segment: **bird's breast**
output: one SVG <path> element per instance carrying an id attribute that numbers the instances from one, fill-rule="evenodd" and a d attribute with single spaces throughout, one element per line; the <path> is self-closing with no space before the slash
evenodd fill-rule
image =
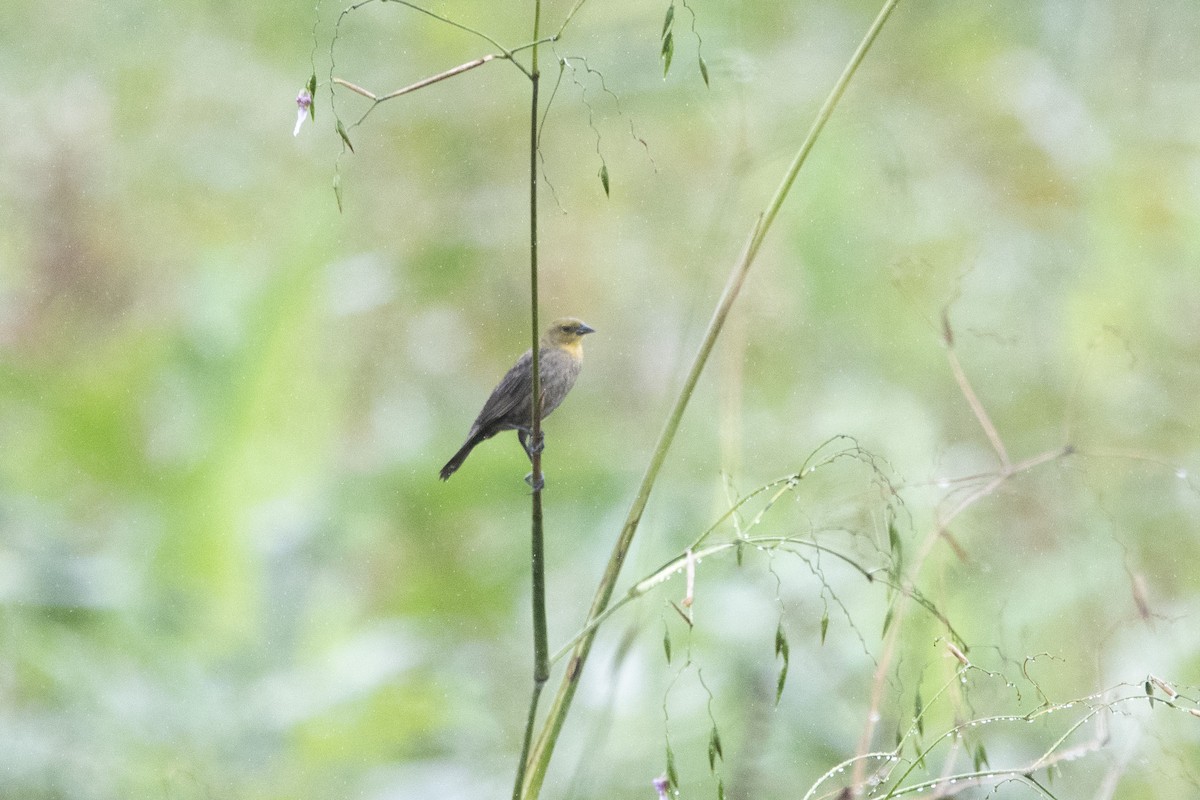
<path id="1" fill-rule="evenodd" d="M 558 347 L 546 350 L 542 358 L 540 373 L 543 396 L 543 416 L 547 415 L 561 403 L 574 384 L 580 372 L 581 360 L 565 347 Z"/>

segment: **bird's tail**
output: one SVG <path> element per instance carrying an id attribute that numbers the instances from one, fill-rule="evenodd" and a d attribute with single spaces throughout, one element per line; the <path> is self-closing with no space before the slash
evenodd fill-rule
<path id="1" fill-rule="evenodd" d="M 463 445 L 442 468 L 440 472 L 440 479 L 444 481 L 448 479 L 453 473 L 457 471 L 476 445 L 480 443 L 483 439 L 473 436 L 468 438 Z"/>

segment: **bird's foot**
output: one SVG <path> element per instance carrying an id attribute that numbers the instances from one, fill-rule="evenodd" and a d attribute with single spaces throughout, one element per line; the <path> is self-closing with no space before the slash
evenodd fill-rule
<path id="1" fill-rule="evenodd" d="M 531 431 L 525 428 L 518 428 L 517 433 L 519 441 L 522 447 L 531 461 L 533 460 L 534 456 L 544 450 L 544 433 L 539 432 L 538 436 L 534 438 Z"/>
<path id="2" fill-rule="evenodd" d="M 545 485 L 544 476 L 538 475 L 536 482 L 532 472 L 525 476 L 525 482 L 536 492 L 542 491 Z"/>

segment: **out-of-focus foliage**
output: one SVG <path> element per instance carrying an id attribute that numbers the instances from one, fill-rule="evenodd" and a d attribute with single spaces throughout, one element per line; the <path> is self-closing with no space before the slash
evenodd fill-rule
<path id="1" fill-rule="evenodd" d="M 0 33 L 4 128 L 0 149 L 0 797 L 470 798 L 508 796 L 530 683 L 526 461 L 511 435 L 486 443 L 446 485 L 435 480 L 491 386 L 528 343 L 527 80 L 501 61 L 380 106 L 357 128 L 366 100 L 338 89 L 336 106 L 357 152 L 341 154 L 327 79 L 336 6 L 280 3 L 6 3 Z M 685 420 L 626 570 L 630 583 L 677 554 L 743 493 L 797 469 L 825 439 L 848 434 L 875 458 L 825 467 L 780 499 L 753 529 L 757 535 L 810 537 L 869 566 L 895 565 L 954 626 L 982 668 L 958 684 L 943 625 L 917 606 L 902 614 L 898 652 L 885 653 L 886 587 L 811 551 L 727 553 L 699 564 L 691 633 L 668 602 L 684 596 L 677 580 L 614 616 L 601 636 L 547 782 L 547 797 L 650 798 L 668 747 L 688 795 L 795 797 L 860 748 L 877 664 L 886 663 L 871 750 L 890 750 L 921 707 L 924 747 L 960 720 L 1033 711 L 1157 676 L 1193 701 L 1198 696 L 1200 433 L 1200 8 L 1192 2 L 902 3 L 857 76 L 787 202 Z M 547 423 L 550 637 L 560 643 L 576 631 L 654 440 L 732 262 L 822 100 L 878 8 L 872 2 L 692 3 L 675 7 L 671 70 L 662 78 L 663 4 L 591 1 L 543 58 L 545 97 L 557 86 L 543 136 L 542 314 L 576 314 L 598 329 L 574 395 Z M 1055 797 L 1178 798 L 1200 792 L 1200 720 L 1142 699 L 1083 727 L 1059 751 L 1111 734 L 1111 743 L 1054 774 Z M 373 3 L 342 21 L 334 74 L 381 94 L 491 51 L 485 42 L 396 4 Z M 1042 729 L 985 727 L 933 753 L 930 768 L 969 772 L 982 744 L 992 769 L 1032 761 L 1079 715 L 1062 709 Z M 1077 450 L 1007 480 L 953 520 L 953 546 L 930 534 L 999 464 L 946 358 L 942 312 L 954 330 L 955 353 L 1014 463 L 1070 445 Z M 444 2 L 435 8 L 514 47 L 529 35 L 527 5 Z M 294 104 L 316 63 L 316 121 L 293 139 Z M 788 675 L 777 708 L 777 630 L 786 635 Z M 545 3 L 550 30 L 573 4 Z M 1014 783 L 997 796 L 1032 796 Z"/>

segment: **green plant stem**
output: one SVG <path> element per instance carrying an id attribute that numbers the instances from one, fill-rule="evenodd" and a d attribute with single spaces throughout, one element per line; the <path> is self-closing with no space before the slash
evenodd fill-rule
<path id="1" fill-rule="evenodd" d="M 541 683 L 548 678 L 548 647 L 545 608 L 542 495 L 542 454 L 543 435 L 541 427 L 542 392 L 540 377 L 540 329 L 538 309 L 539 286 L 538 273 L 537 154 L 540 74 L 537 69 L 537 48 L 532 51 L 530 131 L 530 278 L 532 357 L 531 361 L 532 407 L 531 441 L 532 447 L 532 535 L 533 611 L 535 652 L 535 681 Z M 535 20 L 535 39 L 537 25 Z"/>
<path id="2" fill-rule="evenodd" d="M 407 0 L 385 0 L 385 2 L 391 2 L 402 5 L 485 40 L 502 51 L 506 57 L 511 57 L 511 51 L 487 34 L 479 30 L 432 11 Z M 535 33 L 534 39 L 538 38 Z"/>
<path id="3" fill-rule="evenodd" d="M 538 49 L 535 45 L 531 52 L 531 92 L 529 160 L 530 178 L 530 286 L 532 355 L 531 364 L 532 403 L 531 440 L 533 446 L 532 461 L 532 537 L 533 615 L 535 651 L 535 683 L 542 684 L 548 679 L 548 643 L 545 604 L 542 486 L 543 480 L 541 458 L 543 439 L 541 424 L 542 394 L 540 376 L 540 345 L 538 255 L 538 184 L 539 98 L 540 76 L 538 68 Z M 540 0 L 536 0 L 535 7 L 533 39 L 537 41 L 540 25 Z"/>
<path id="4" fill-rule="evenodd" d="M 523 737 L 522 750 L 514 783 L 512 796 L 513 800 L 520 800 L 528 761 L 528 755 L 536 722 L 540 695 L 545 685 L 545 681 L 535 681 L 528 709 L 526 725 Z"/>
<path id="5" fill-rule="evenodd" d="M 578 0 L 576 2 L 565 17 L 559 29 L 556 33 L 553 38 L 556 39 L 561 36 L 576 14 L 587 0 Z"/>
<path id="6" fill-rule="evenodd" d="M 543 442 L 541 426 L 542 397 L 540 375 L 540 349 L 538 251 L 538 191 L 539 94 L 540 80 L 537 44 L 540 26 L 540 0 L 535 0 L 533 35 L 534 45 L 531 50 L 531 68 L 528 74 L 531 82 L 530 130 L 529 137 L 530 254 L 531 384 L 531 481 L 533 489 L 531 497 L 531 585 L 534 649 L 533 683 L 527 716 L 527 721 L 513 789 L 513 800 L 519 800 L 525 781 L 531 745 L 541 693 L 549 676 L 549 651 L 545 599 L 545 569 L 542 491 L 543 479 L 541 458 Z"/>
<path id="7" fill-rule="evenodd" d="M 854 74 L 899 0 L 886 0 L 862 41 L 826 99 L 770 202 L 755 224 L 743 255 L 732 271 L 686 379 L 659 439 L 591 605 L 585 626 L 604 613 L 661 467 L 672 444 L 685 410 L 730 310 L 740 291 L 763 242 L 807 157 Z M 576 645 L 567 664 L 564 676 L 532 753 L 523 798 L 535 798 L 539 795 L 552 754 L 577 688 L 582 671 L 594 640 L 597 628 L 593 627 Z"/>

